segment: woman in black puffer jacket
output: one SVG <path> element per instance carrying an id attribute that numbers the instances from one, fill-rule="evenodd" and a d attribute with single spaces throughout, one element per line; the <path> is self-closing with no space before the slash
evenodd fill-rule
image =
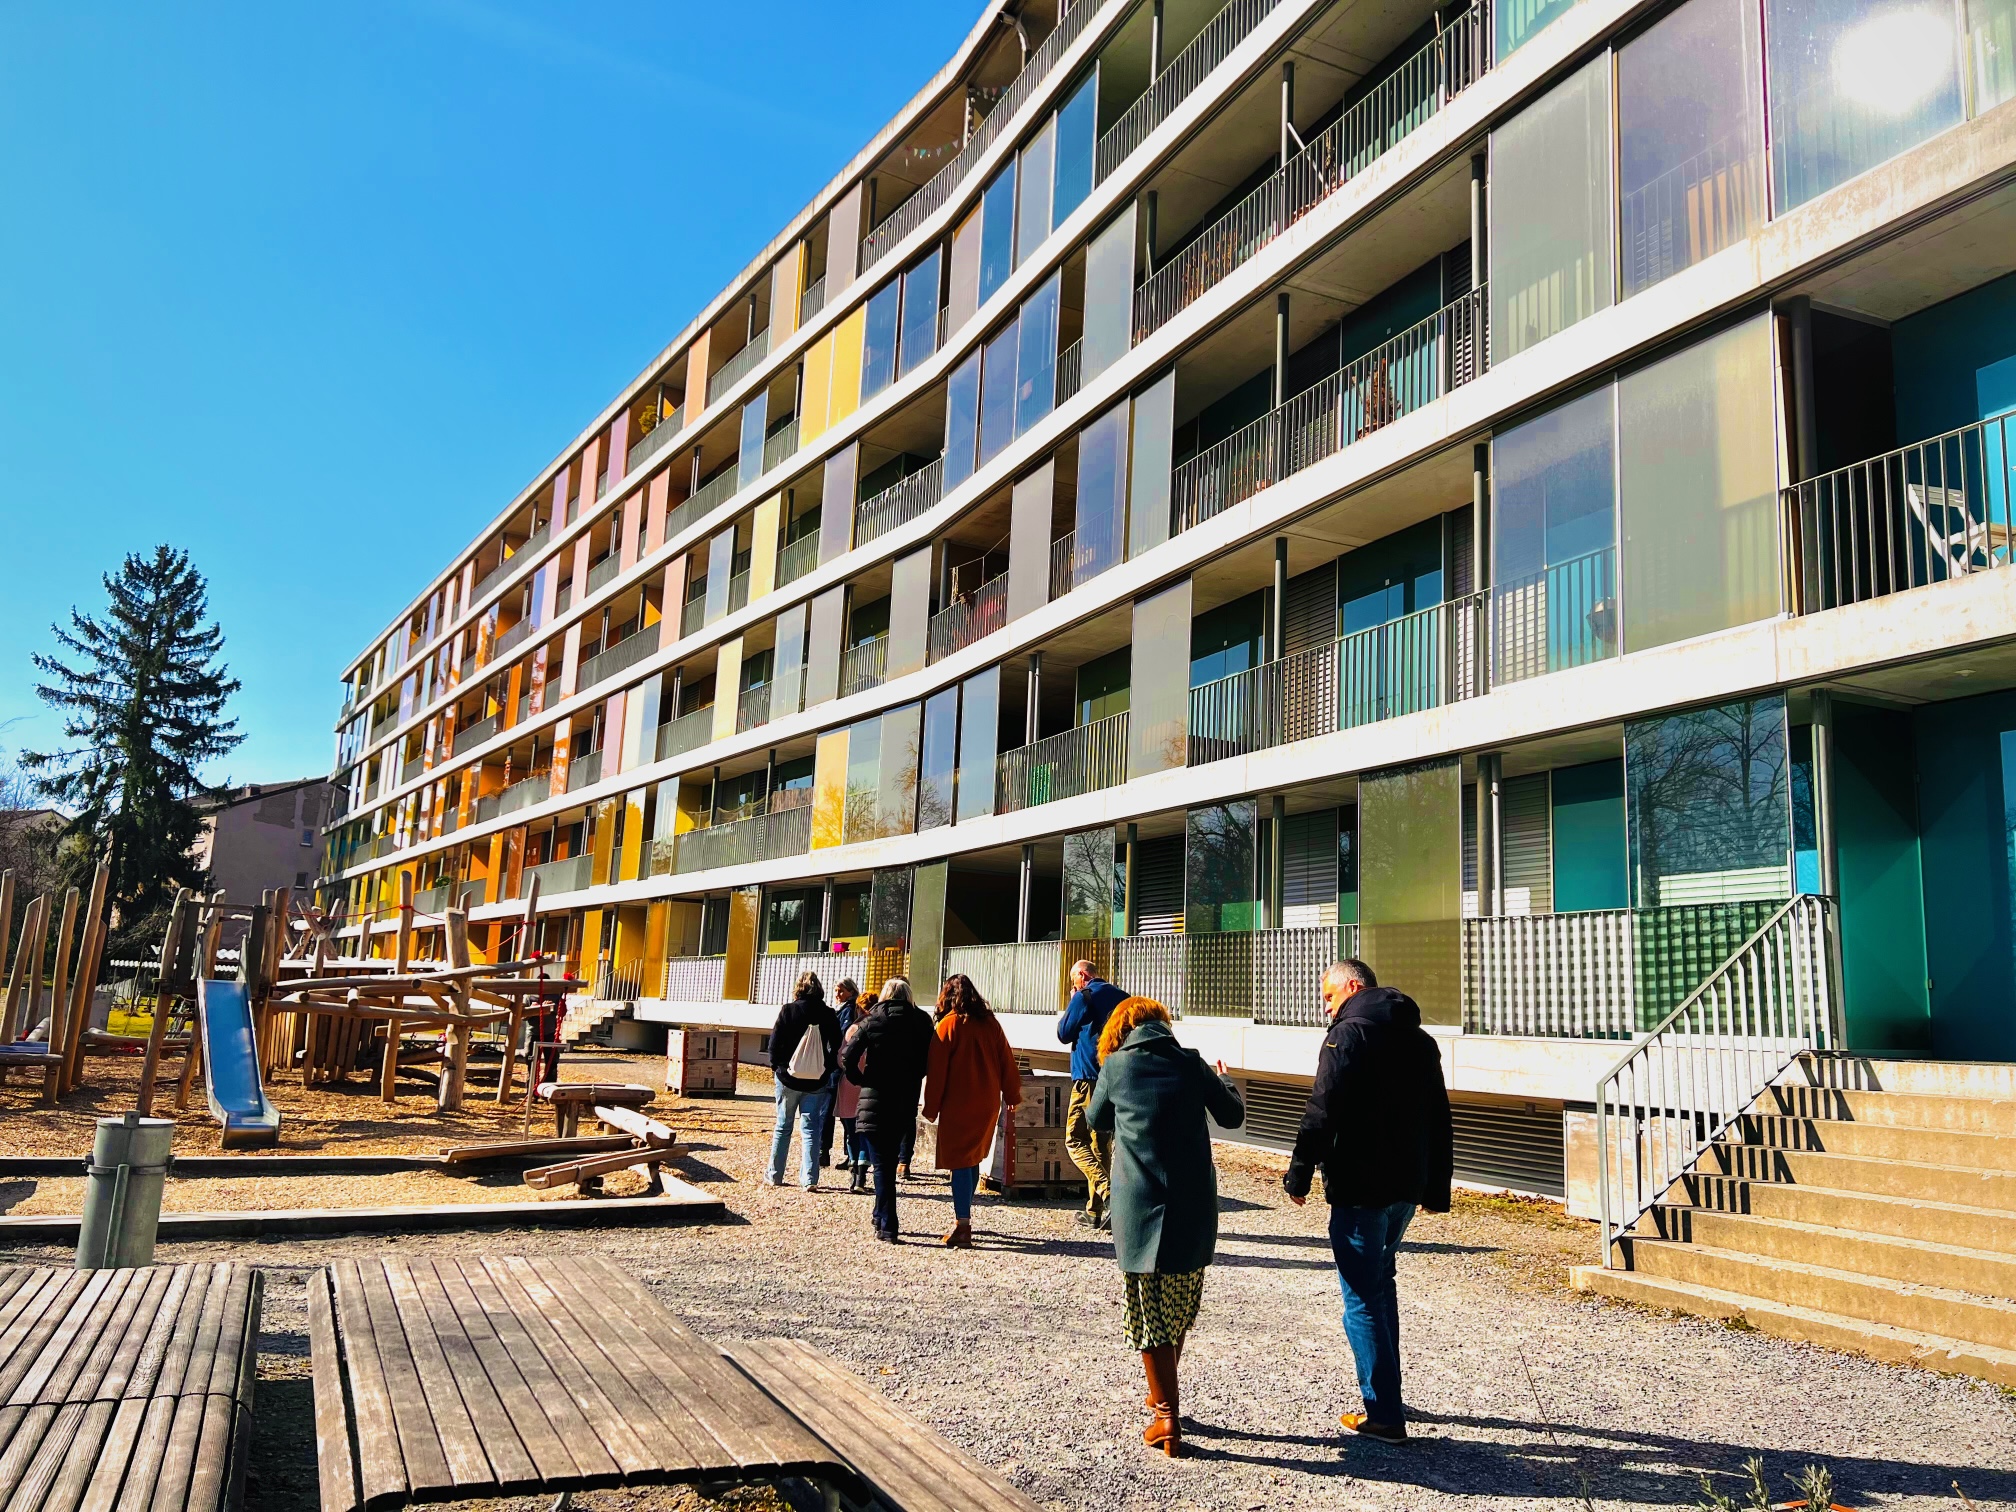
<path id="1" fill-rule="evenodd" d="M 900 1148 L 914 1135 L 918 1106 L 934 1035 L 932 1019 L 915 1005 L 907 979 L 896 977 L 883 982 L 880 1003 L 847 1045 L 843 1059 L 843 1074 L 862 1088 L 857 1111 L 857 1135 L 867 1144 L 874 1171 L 874 1227 L 878 1239 L 899 1243 L 896 1197 L 896 1171 Z"/>

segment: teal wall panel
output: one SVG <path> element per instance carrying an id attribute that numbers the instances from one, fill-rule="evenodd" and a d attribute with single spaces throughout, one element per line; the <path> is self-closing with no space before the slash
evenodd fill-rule
<path id="1" fill-rule="evenodd" d="M 1554 770 L 1552 775 L 1553 833 L 1553 899 L 1556 912 L 1620 908 L 1628 905 L 1623 764 L 1621 758 Z"/>
<path id="2" fill-rule="evenodd" d="M 1925 439 L 2016 407 L 2016 370 L 2004 364 L 2016 353 L 2016 273 L 1990 282 L 1900 321 L 1892 327 L 1898 438 L 1903 443 Z"/>
<path id="3" fill-rule="evenodd" d="M 1856 1051 L 1930 1051 L 1932 1040 L 1926 989 L 1925 916 L 1910 715 L 1838 702 L 1835 711 L 1834 802 L 1840 889 L 1847 1045 Z"/>

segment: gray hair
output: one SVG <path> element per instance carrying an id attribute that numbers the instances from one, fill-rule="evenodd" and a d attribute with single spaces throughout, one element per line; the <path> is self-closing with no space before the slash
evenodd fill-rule
<path id="1" fill-rule="evenodd" d="M 1341 960 L 1329 966 L 1323 974 L 1323 982 L 1357 980 L 1365 989 L 1378 986 L 1377 978 L 1371 967 L 1356 957 Z"/>
<path id="2" fill-rule="evenodd" d="M 794 989 L 793 997 L 802 997 L 810 993 L 823 995 L 823 988 L 819 977 L 815 972 L 808 970 L 798 976 Z"/>
<path id="3" fill-rule="evenodd" d="M 910 984 L 907 979 L 901 976 L 892 976 L 883 981 L 880 991 L 880 1001 L 884 1004 L 897 1004 L 916 1007 Z"/>
<path id="4" fill-rule="evenodd" d="M 1082 970 L 1089 978 L 1096 978 L 1098 974 L 1098 969 L 1095 963 L 1089 959 L 1081 959 L 1073 963 L 1068 974 L 1074 976 Z"/>

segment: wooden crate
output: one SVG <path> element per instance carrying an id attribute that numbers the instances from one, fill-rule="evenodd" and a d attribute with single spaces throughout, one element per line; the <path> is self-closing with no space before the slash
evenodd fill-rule
<path id="1" fill-rule="evenodd" d="M 732 1031 L 715 1031 L 670 1029 L 668 1033 L 665 1084 L 668 1091 L 685 1096 L 731 1096 L 735 1094 L 737 1073 L 736 1036 Z"/>

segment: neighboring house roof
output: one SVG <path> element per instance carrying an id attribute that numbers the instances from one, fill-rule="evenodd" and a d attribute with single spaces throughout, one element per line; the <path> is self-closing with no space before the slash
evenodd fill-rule
<path id="1" fill-rule="evenodd" d="M 0 810 L 0 829 L 31 828 L 56 828 L 68 823 L 68 816 L 53 808 Z"/>
<path id="2" fill-rule="evenodd" d="M 269 801 L 275 797 L 290 794 L 301 788 L 327 785 L 331 781 L 327 774 L 277 783 L 252 783 L 222 790 L 215 794 L 202 796 L 191 800 L 191 806 L 204 813 L 237 807 L 247 803 Z"/>

